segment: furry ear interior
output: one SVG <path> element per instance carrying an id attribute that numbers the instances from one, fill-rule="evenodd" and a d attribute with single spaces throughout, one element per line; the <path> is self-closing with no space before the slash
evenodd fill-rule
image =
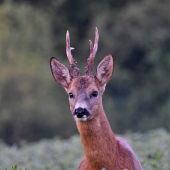
<path id="1" fill-rule="evenodd" d="M 68 88 L 68 84 L 69 84 L 72 78 L 72 76 L 69 71 L 68 68 L 58 61 L 56 58 L 52 57 L 50 61 L 51 69 L 52 73 L 54 78 L 57 82 L 59 84 L 65 88 Z"/>
<path id="2" fill-rule="evenodd" d="M 112 53 L 108 53 L 105 57 L 99 64 L 97 68 L 97 72 L 96 72 L 95 76 L 101 83 L 101 85 L 105 85 L 110 79 L 113 73 L 114 65 L 114 63 Z"/>

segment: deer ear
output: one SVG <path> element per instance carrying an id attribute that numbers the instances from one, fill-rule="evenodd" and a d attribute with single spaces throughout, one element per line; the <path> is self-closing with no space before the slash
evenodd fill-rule
<path id="1" fill-rule="evenodd" d="M 105 85 L 110 79 L 112 75 L 114 66 L 113 57 L 111 53 L 108 53 L 105 57 L 99 64 L 97 68 L 97 73 L 96 71 L 95 77 L 100 81 L 102 85 Z"/>
<path id="2" fill-rule="evenodd" d="M 68 88 L 68 84 L 69 84 L 72 78 L 72 76 L 69 71 L 67 67 L 66 67 L 56 59 L 53 56 L 50 61 L 51 66 L 51 70 L 54 78 L 57 82 L 59 84 L 65 88 Z"/>

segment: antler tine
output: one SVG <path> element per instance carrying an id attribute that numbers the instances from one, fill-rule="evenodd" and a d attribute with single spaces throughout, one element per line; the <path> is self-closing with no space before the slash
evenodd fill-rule
<path id="1" fill-rule="evenodd" d="M 77 77 L 80 76 L 80 69 L 77 68 L 75 60 L 74 61 L 73 57 L 71 53 L 71 50 L 75 49 L 71 47 L 70 46 L 70 40 L 69 31 L 67 31 L 66 38 L 66 52 L 70 65 L 73 72 L 73 77 Z"/>
<path id="2" fill-rule="evenodd" d="M 98 47 L 98 45 L 99 35 L 98 30 L 96 26 L 95 33 L 95 37 L 94 48 L 92 42 L 93 41 L 89 40 L 90 44 L 90 55 L 88 59 L 87 60 L 86 75 L 93 76 L 93 66 L 94 60 Z"/>

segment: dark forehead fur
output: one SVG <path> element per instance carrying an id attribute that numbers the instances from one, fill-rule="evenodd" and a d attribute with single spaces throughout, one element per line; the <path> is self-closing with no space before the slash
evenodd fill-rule
<path id="1" fill-rule="evenodd" d="M 89 80 L 83 77 L 82 76 L 78 82 L 79 86 L 82 88 L 87 88 L 90 84 Z"/>
<path id="2" fill-rule="evenodd" d="M 78 90 L 82 89 L 86 89 L 87 88 L 91 85 L 95 85 L 98 86 L 98 81 L 94 78 L 96 77 L 84 76 L 79 76 L 81 77 L 77 77 L 72 80 L 71 85 L 72 85 L 78 89 Z"/>

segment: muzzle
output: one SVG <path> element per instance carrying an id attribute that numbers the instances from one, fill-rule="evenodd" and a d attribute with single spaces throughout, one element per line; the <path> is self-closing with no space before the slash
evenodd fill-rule
<path id="1" fill-rule="evenodd" d="M 91 115 L 90 114 L 87 110 L 88 109 L 84 109 L 80 107 L 74 110 L 76 111 L 73 112 L 73 116 L 76 118 L 86 118 Z"/>

